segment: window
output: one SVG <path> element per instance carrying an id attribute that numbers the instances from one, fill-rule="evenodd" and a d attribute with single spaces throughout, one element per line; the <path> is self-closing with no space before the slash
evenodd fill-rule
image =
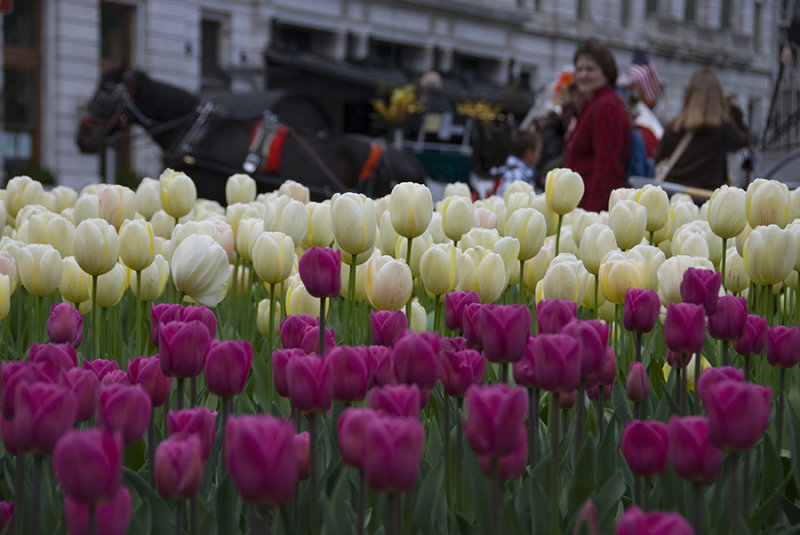
<path id="1" fill-rule="evenodd" d="M 620 24 L 624 27 L 629 27 L 631 20 L 631 0 L 622 0 L 622 3 L 620 13 Z"/>
<path id="2" fill-rule="evenodd" d="M 208 18 L 204 18 L 201 23 L 201 72 L 203 89 L 221 90 L 229 88 L 229 78 L 222 66 L 222 40 L 223 24 L 221 20 Z"/>
<path id="3" fill-rule="evenodd" d="M 273 33 L 273 46 L 281 50 L 289 52 L 311 52 L 311 36 L 309 31 L 301 28 L 285 25 L 276 24 Z"/>
<path id="4" fill-rule="evenodd" d="M 752 39 L 752 48 L 755 53 L 760 53 L 761 49 L 761 36 L 762 14 L 762 3 L 754 3 Z"/>
<path id="5" fill-rule="evenodd" d="M 370 63 L 375 66 L 385 68 L 401 68 L 402 64 L 402 47 L 397 44 L 384 41 L 374 40 L 370 49 Z"/>
<path id="6" fill-rule="evenodd" d="M 587 8 L 586 4 L 588 0 L 577 0 L 576 5 L 576 18 L 579 20 L 586 20 L 587 16 Z"/>
<path id="7" fill-rule="evenodd" d="M 658 13 L 658 0 L 646 0 L 645 9 L 645 15 L 650 16 L 654 15 Z"/>
<path id="8" fill-rule="evenodd" d="M 696 22 L 696 4 L 695 0 L 685 0 L 684 9 L 684 21 L 688 23 Z"/>
<path id="9" fill-rule="evenodd" d="M 33 0 L 17 3 L 13 12 L 3 16 L 4 32 L 3 54 L 4 60 L 5 97 L 3 103 L 3 115 L 5 119 L 2 147 L 6 172 L 9 177 L 26 172 L 33 173 L 32 168 L 40 164 L 39 146 L 40 132 L 39 118 L 40 114 L 40 68 L 41 64 L 40 27 L 41 0 Z"/>
<path id="10" fill-rule="evenodd" d="M 732 0 L 721 0 L 720 19 L 720 29 L 726 30 L 731 28 L 732 10 Z"/>

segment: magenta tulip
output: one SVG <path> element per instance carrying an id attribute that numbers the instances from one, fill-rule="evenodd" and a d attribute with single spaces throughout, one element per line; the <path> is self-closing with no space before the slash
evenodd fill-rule
<path id="1" fill-rule="evenodd" d="M 512 365 L 512 371 L 515 384 L 529 388 L 534 388 L 538 386 L 535 377 L 535 357 L 534 352 L 535 342 L 533 336 L 529 336 L 527 341 L 525 350 L 523 354 L 523 358 Z"/>
<path id="2" fill-rule="evenodd" d="M 683 302 L 698 304 L 703 306 L 707 317 L 715 313 L 719 297 L 719 293 L 721 286 L 722 276 L 721 272 L 707 269 L 695 268 L 690 267 L 684 272 L 682 281 L 680 285 L 680 291 Z"/>
<path id="3" fill-rule="evenodd" d="M 332 349 L 326 355 L 324 359 L 330 363 L 330 371 L 333 381 L 333 399 L 342 402 L 354 402 L 359 401 L 365 397 L 368 389 L 370 377 L 365 355 L 366 351 L 364 347 L 340 346 Z"/>
<path id="4" fill-rule="evenodd" d="M 288 362 L 295 357 L 302 356 L 306 354 L 302 349 L 297 348 L 277 349 L 272 352 L 271 365 L 274 385 L 278 394 L 284 397 L 289 397 L 289 390 L 287 374 L 287 370 Z"/>
<path id="5" fill-rule="evenodd" d="M 562 392 L 559 398 L 559 407 L 562 409 L 569 409 L 575 406 L 576 400 L 576 391 L 570 391 L 568 392 Z"/>
<path id="6" fill-rule="evenodd" d="M 147 392 L 150 397 L 153 407 L 163 406 L 167 400 L 173 379 L 163 374 L 158 354 L 151 357 L 138 357 L 128 363 L 128 374 L 131 384 L 136 384 L 142 387 Z"/>
<path id="7" fill-rule="evenodd" d="M 440 377 L 445 393 L 454 397 L 463 397 L 470 385 L 482 383 L 485 375 L 486 361 L 478 350 L 465 349 L 460 351 L 450 351 L 440 350 L 439 357 L 439 363 Z"/>
<path id="8" fill-rule="evenodd" d="M 754 355 L 759 354 L 763 350 L 767 340 L 767 336 L 768 324 L 766 318 L 758 315 L 749 314 L 746 319 L 744 332 L 742 336 L 731 343 L 736 352 L 742 355 Z"/>
<path id="9" fill-rule="evenodd" d="M 369 399 L 369 407 L 375 411 L 392 416 L 403 417 L 418 418 L 422 407 L 422 396 L 419 387 L 415 384 L 399 384 L 397 385 L 387 385 L 380 387 L 373 388 L 370 392 Z"/>
<path id="10" fill-rule="evenodd" d="M 599 516 L 595 504 L 590 498 L 585 503 L 579 512 L 575 522 L 574 533 L 584 533 L 587 535 L 600 535 Z"/>
<path id="11" fill-rule="evenodd" d="M 378 415 L 373 409 L 359 408 L 347 408 L 341 414 L 337 424 L 337 434 L 341 456 L 344 463 L 355 468 L 363 469 L 364 450 L 366 442 L 366 434 L 371 421 Z"/>
<path id="12" fill-rule="evenodd" d="M 800 360 L 800 328 L 796 327 L 775 326 L 767 330 L 766 349 L 766 357 L 771 366 L 786 368 L 791 368 L 797 365 Z"/>
<path id="13" fill-rule="evenodd" d="M 537 303 L 537 312 L 538 334 L 556 334 L 561 332 L 562 328 L 568 324 L 572 320 L 577 318 L 577 306 L 574 302 L 563 300 L 542 300 Z"/>
<path id="14" fill-rule="evenodd" d="M 485 305 L 483 312 L 479 317 L 478 327 L 481 332 L 482 343 L 484 350 L 484 356 L 491 362 L 516 362 L 522 358 L 530 331 L 531 319 L 530 309 L 525 305 Z"/>
<path id="15" fill-rule="evenodd" d="M 705 311 L 702 306 L 690 303 L 670 303 L 667 308 L 666 317 L 664 323 L 664 333 L 667 347 L 676 353 L 691 354 L 699 352 L 703 345 L 705 338 Z"/>
<path id="16" fill-rule="evenodd" d="M 304 252 L 298 263 L 298 271 L 303 284 L 310 295 L 320 298 L 326 297 L 331 298 L 336 297 L 340 294 L 341 286 L 341 251 L 328 248 L 312 247 Z"/>
<path id="17" fill-rule="evenodd" d="M 533 350 L 536 372 L 536 381 L 539 387 L 546 390 L 556 392 L 566 392 L 575 390 L 579 387 L 581 368 L 581 358 L 579 352 L 580 344 L 575 338 L 562 334 L 545 334 L 532 337 L 533 341 Z"/>
<path id="18" fill-rule="evenodd" d="M 486 386 L 472 386 L 468 389 L 466 398 L 467 418 L 464 428 L 465 435 L 475 453 L 479 456 L 491 456 L 498 457 L 511 454 L 518 445 L 521 435 L 525 433 L 524 422 L 527 414 L 528 400 L 524 390 L 520 388 L 512 389 L 502 383 Z"/>
<path id="19" fill-rule="evenodd" d="M 178 433 L 171 436 L 161 442 L 155 452 L 155 467 L 154 471 L 156 487 L 159 493 L 169 500 L 181 501 L 193 497 L 199 490 L 204 474 L 204 463 L 205 457 L 202 452 L 203 447 L 199 436 L 195 434 Z"/>
<path id="20" fill-rule="evenodd" d="M 767 428 L 770 415 L 771 389 L 750 383 L 728 380 L 718 382 L 709 387 L 702 398 L 703 405 L 708 416 L 708 433 L 712 444 L 719 449 L 739 451 L 746 451 L 754 446 Z"/>
<path id="21" fill-rule="evenodd" d="M 438 335 L 429 332 L 417 333 L 409 331 L 396 339 L 393 345 L 394 357 L 394 373 L 398 381 L 405 383 L 415 383 L 422 389 L 431 389 L 436 385 L 438 378 L 438 360 L 439 348 Z"/>
<path id="22" fill-rule="evenodd" d="M 294 426 L 285 420 L 266 415 L 246 415 L 228 420 L 225 431 L 225 462 L 234 485 L 247 502 L 276 506 L 288 502 L 292 497 L 298 482 L 297 455 Z"/>
<path id="23" fill-rule="evenodd" d="M 573 337 L 579 344 L 578 353 L 580 357 L 580 372 L 582 377 L 596 376 L 602 369 L 609 335 L 608 324 L 599 320 L 580 320 L 576 319 L 565 325 L 560 333 Z"/>
<path id="24" fill-rule="evenodd" d="M 21 441 L 17 436 L 13 420 L 9 420 L 4 417 L 0 416 L 0 436 L 2 439 L 3 446 L 7 452 L 13 455 L 17 455 L 20 450 Z"/>
<path id="25" fill-rule="evenodd" d="M 95 523 L 96 533 L 101 533 L 105 535 L 125 535 L 128 530 L 132 514 L 131 495 L 126 487 L 120 486 L 115 495 L 110 500 L 98 504 L 95 510 Z M 89 507 L 65 495 L 64 500 L 64 512 L 67 530 L 70 535 L 88 535 L 88 523 Z"/>
<path id="26" fill-rule="evenodd" d="M 692 535 L 694 532 L 688 522 L 678 513 L 662 512 L 655 512 L 646 514 L 635 506 L 631 506 L 624 512 L 617 525 L 617 535 Z"/>
<path id="27" fill-rule="evenodd" d="M 13 533 L 14 506 L 12 501 L 4 501 L 0 503 L 0 532 L 9 533 Z"/>
<path id="28" fill-rule="evenodd" d="M 48 335 L 51 343 L 65 343 L 74 348 L 80 347 L 83 336 L 83 321 L 81 313 L 69 303 L 64 302 L 60 302 L 51 306 L 47 324 Z"/>
<path id="29" fill-rule="evenodd" d="M 366 357 L 369 364 L 368 365 L 371 369 L 372 386 L 379 386 L 396 383 L 397 379 L 394 372 L 394 350 L 389 347 L 372 345 L 366 347 Z"/>
<path id="30" fill-rule="evenodd" d="M 445 293 L 445 321 L 447 328 L 453 331 L 463 331 L 463 314 L 465 307 L 469 304 L 473 303 L 480 304 L 480 297 L 476 292 L 468 291 L 458 291 Z"/>
<path id="31" fill-rule="evenodd" d="M 132 385 L 131 384 L 128 374 L 124 370 L 119 369 L 117 370 L 113 370 L 106 374 L 104 376 L 101 382 L 101 386 L 106 385 L 118 384 L 123 385 Z"/>
<path id="32" fill-rule="evenodd" d="M 74 500 L 85 505 L 90 505 L 113 498 L 120 486 L 122 475 L 122 458 L 123 448 L 121 434 L 112 434 L 104 430 L 90 428 L 82 431 L 72 430 L 65 433 L 57 443 L 53 453 L 53 470 L 63 491 Z"/>
<path id="33" fill-rule="evenodd" d="M 637 475 L 648 477 L 653 477 L 663 475 L 667 467 L 669 439 L 669 434 L 667 425 L 661 422 L 649 420 L 629 420 L 626 425 L 621 440 L 621 449 L 624 457 L 632 472 Z"/>
<path id="34" fill-rule="evenodd" d="M 604 351 L 602 367 L 598 375 L 599 384 L 604 385 L 612 385 L 616 377 L 617 367 L 617 361 L 616 356 L 612 347 L 606 346 Z"/>
<path id="35" fill-rule="evenodd" d="M 463 335 L 467 340 L 469 345 L 474 348 L 483 348 L 482 333 L 480 326 L 480 317 L 483 311 L 484 304 L 478 303 L 469 303 L 464 306 L 462 314 L 462 327 Z"/>
<path id="36" fill-rule="evenodd" d="M 712 386 L 717 383 L 723 381 L 731 380 L 739 382 L 744 382 L 744 373 L 741 369 L 729 366 L 724 366 L 720 367 L 710 367 L 703 371 L 697 384 L 697 392 L 701 399 L 704 398 Z"/>
<path id="37" fill-rule="evenodd" d="M 24 361 L 5 361 L 0 364 L 0 373 L 2 385 L 2 413 L 3 417 L 10 420 L 14 416 L 14 412 L 16 391 L 20 384 L 33 383 L 36 379 L 36 375 L 30 362 Z"/>
<path id="38" fill-rule="evenodd" d="M 65 343 L 60 343 L 38 344 L 35 343 L 30 346 L 29 353 L 29 361 L 35 363 L 43 363 L 51 367 L 55 372 L 64 371 L 77 366 L 77 356 L 72 345 Z"/>
<path id="39" fill-rule="evenodd" d="M 718 299 L 716 310 L 713 315 L 708 317 L 708 330 L 712 337 L 716 339 L 727 340 L 735 340 L 741 337 L 744 333 L 746 323 L 747 311 L 747 304 L 745 298 L 736 297 L 732 295 L 725 295 Z"/>
<path id="40" fill-rule="evenodd" d="M 94 372 L 98 379 L 101 382 L 108 373 L 120 369 L 118 362 L 105 359 L 95 359 L 91 360 L 87 360 L 83 362 L 83 368 L 88 369 Z"/>
<path id="41" fill-rule="evenodd" d="M 319 347 L 319 327 L 315 325 L 307 328 L 304 332 L 302 341 L 300 346 L 306 354 L 318 353 Z M 333 328 L 325 328 L 325 345 L 326 353 L 332 349 L 335 345 L 335 334 Z"/>
<path id="42" fill-rule="evenodd" d="M 520 436 L 519 442 L 513 451 L 509 454 L 501 456 L 496 459 L 497 465 L 497 475 L 501 481 L 505 481 L 515 479 L 521 476 L 527 464 L 528 456 L 527 435 L 524 431 Z M 479 457 L 479 462 L 481 469 L 485 476 L 492 478 L 492 465 L 493 457 L 488 455 Z"/>
<path id="43" fill-rule="evenodd" d="M 200 321 L 194 320 L 189 322 L 173 321 L 162 325 L 159 331 L 159 361 L 164 374 L 171 377 L 187 378 L 194 377 L 202 373 L 206 358 L 207 352 L 212 340 L 205 324 Z"/>
<path id="44" fill-rule="evenodd" d="M 392 346 L 396 338 L 404 331 L 408 328 L 408 320 L 404 312 L 400 310 L 375 310 L 370 313 L 370 327 L 372 343 L 376 345 Z"/>
<path id="45" fill-rule="evenodd" d="M 600 385 L 594 385 L 586 389 L 586 395 L 590 400 L 595 402 L 599 401 L 600 388 L 602 388 L 604 402 L 610 400 L 612 392 L 612 385 L 606 385 L 601 387 Z"/>
<path id="46" fill-rule="evenodd" d="M 643 402 L 649 397 L 650 391 L 650 385 L 649 378 L 645 369 L 641 362 L 633 362 L 630 367 L 626 381 L 625 389 L 627 397 L 632 401 L 637 402 Z"/>
<path id="47" fill-rule="evenodd" d="M 253 349 L 249 342 L 242 340 L 213 340 L 208 350 L 206 358 L 205 374 L 208 391 L 213 394 L 222 397 L 232 397 L 239 394 L 244 390 L 253 359 Z"/>
<path id="48" fill-rule="evenodd" d="M 140 386 L 109 385 L 101 387 L 97 411 L 97 423 L 99 428 L 111 431 L 118 431 L 122 434 L 123 440 L 126 445 L 134 444 L 140 440 L 148 426 L 151 416 L 152 404 L 146 391 Z"/>
<path id="49" fill-rule="evenodd" d="M 686 353 L 680 353 L 667 349 L 666 359 L 667 363 L 672 367 L 677 367 L 682 368 L 687 366 L 692 357 L 692 354 Z"/>
<path id="50" fill-rule="evenodd" d="M 192 434 L 197 435 L 200 440 L 202 454 L 204 459 L 208 458 L 212 448 L 214 440 L 216 427 L 215 423 L 217 412 L 208 409 L 204 407 L 196 407 L 189 409 L 183 409 L 176 412 L 170 410 L 167 415 L 167 429 L 170 436 L 177 434 Z"/>
<path id="51" fill-rule="evenodd" d="M 297 409 L 308 412 L 326 412 L 331 408 L 333 393 L 333 379 L 330 369 L 330 362 L 315 355 L 311 354 L 291 358 L 287 365 L 287 380 L 289 395 L 292 405 Z"/>
<path id="52" fill-rule="evenodd" d="M 708 432 L 708 419 L 696 416 L 682 418 L 673 416 L 669 423 L 669 454 L 672 466 L 677 474 L 687 480 L 704 484 L 711 484 L 721 470 L 723 452 L 711 445 Z"/>
<path id="53" fill-rule="evenodd" d="M 151 305 L 151 337 L 154 345 L 159 346 L 159 334 L 161 326 L 172 321 L 182 321 L 182 313 L 183 305 L 174 303 L 163 303 L 156 305 Z"/>
<path id="54" fill-rule="evenodd" d="M 292 315 L 285 317 L 280 326 L 280 338 L 283 348 L 301 348 L 305 332 L 309 327 L 318 326 L 317 319 L 311 316 L 305 315 Z"/>
<path id="55" fill-rule="evenodd" d="M 303 432 L 295 435 L 294 437 L 297 454 L 297 458 L 298 480 L 308 480 L 310 473 L 310 432 Z"/>
<path id="56" fill-rule="evenodd" d="M 650 332 L 654 328 L 658 318 L 661 305 L 659 296 L 657 292 L 649 289 L 629 288 L 626 292 L 623 308 L 623 324 L 626 330 L 633 332 L 644 333 Z"/>
<path id="57" fill-rule="evenodd" d="M 76 420 L 77 412 L 77 403 L 72 391 L 57 384 L 41 382 L 36 382 L 29 384 L 20 384 L 16 390 L 14 416 L 13 421 L 14 433 L 20 449 L 24 451 L 42 454 L 50 454 L 61 436 L 70 428 Z"/>
<path id="58" fill-rule="evenodd" d="M 72 391 L 77 404 L 76 422 L 82 422 L 87 421 L 94 415 L 98 401 L 100 384 L 95 374 L 91 370 L 79 368 L 73 368 L 62 374 L 62 384 Z"/>
<path id="59" fill-rule="evenodd" d="M 199 321 L 205 325 L 212 340 L 217 334 L 217 330 L 218 326 L 216 317 L 214 313 L 210 308 L 203 306 L 183 306 L 180 310 L 180 320 L 184 322 Z"/>
<path id="60" fill-rule="evenodd" d="M 407 492 L 413 489 L 418 476 L 424 441 L 424 430 L 422 424 L 416 419 L 378 415 L 369 424 L 366 435 L 363 464 L 367 480 L 370 486 L 377 491 L 398 492 Z"/>

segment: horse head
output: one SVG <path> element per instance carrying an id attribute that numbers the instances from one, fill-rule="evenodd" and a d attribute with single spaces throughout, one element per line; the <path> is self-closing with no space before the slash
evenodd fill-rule
<path id="1" fill-rule="evenodd" d="M 102 75 L 95 93 L 91 98 L 87 107 L 87 112 L 82 116 L 76 137 L 77 145 L 82 153 L 98 153 L 105 144 L 105 140 L 122 127 L 126 126 L 129 122 L 131 88 L 134 78 L 134 73 L 123 66 L 109 70 Z"/>

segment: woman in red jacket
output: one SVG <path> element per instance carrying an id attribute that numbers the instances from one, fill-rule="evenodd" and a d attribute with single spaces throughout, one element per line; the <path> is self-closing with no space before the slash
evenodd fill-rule
<path id="1" fill-rule="evenodd" d="M 580 174 L 583 178 L 585 191 L 579 206 L 587 210 L 599 211 L 608 209 L 608 200 L 612 190 L 625 185 L 625 173 L 631 141 L 631 123 L 623 101 L 614 89 L 618 73 L 616 63 L 610 50 L 595 39 L 589 39 L 582 48 L 576 51 L 574 58 L 576 88 L 584 103 L 575 126 L 565 145 L 564 166 Z"/>

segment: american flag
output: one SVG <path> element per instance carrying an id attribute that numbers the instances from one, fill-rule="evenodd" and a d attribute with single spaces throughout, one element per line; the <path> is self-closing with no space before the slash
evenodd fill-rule
<path id="1" fill-rule="evenodd" d="M 631 66 L 628 70 L 628 75 L 636 81 L 640 89 L 642 98 L 645 103 L 648 107 L 652 108 L 663 91 L 664 86 L 653 63 L 645 53 L 638 49 L 634 49 Z"/>

